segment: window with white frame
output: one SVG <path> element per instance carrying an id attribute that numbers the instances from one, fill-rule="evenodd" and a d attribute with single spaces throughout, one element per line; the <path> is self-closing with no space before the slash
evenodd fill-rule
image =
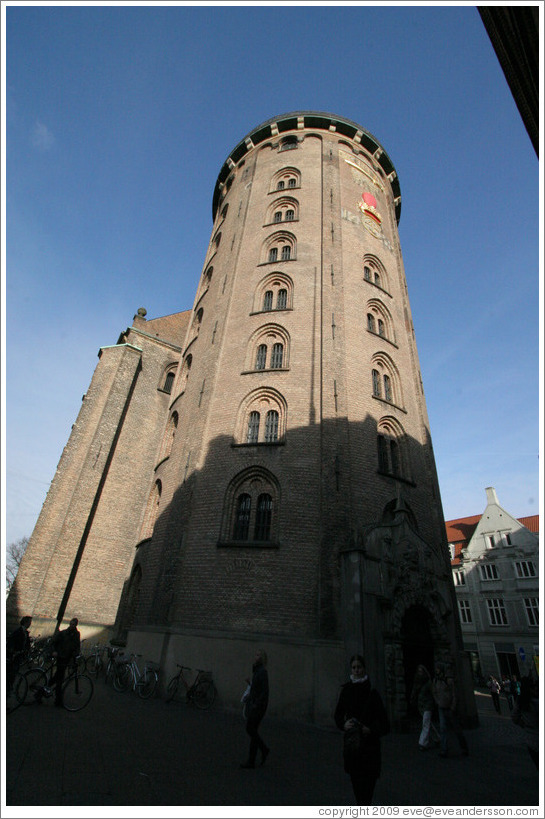
<path id="1" fill-rule="evenodd" d="M 480 565 L 480 575 L 482 580 L 486 581 L 499 579 L 499 575 L 498 570 L 496 565 L 492 563 L 487 563 Z"/>
<path id="2" fill-rule="evenodd" d="M 465 577 L 465 572 L 462 570 L 456 570 L 458 571 L 454 571 L 453 575 L 454 581 L 454 585 L 457 586 L 465 585 L 466 584 Z"/>
<path id="3" fill-rule="evenodd" d="M 491 598 L 486 600 L 490 625 L 495 626 L 507 626 L 508 622 L 507 615 L 503 599 L 497 598 Z"/>
<path id="4" fill-rule="evenodd" d="M 462 624 L 468 624 L 472 623 L 472 618 L 471 609 L 469 601 L 465 600 L 458 600 L 458 604 L 460 616 L 460 620 Z"/>
<path id="5" fill-rule="evenodd" d="M 496 538 L 494 534 L 486 534 L 485 536 L 484 534 L 486 548 L 488 549 L 493 548 L 496 546 Z"/>
<path id="6" fill-rule="evenodd" d="M 525 560 L 520 561 L 516 561 L 515 564 L 516 576 L 519 578 L 532 578 L 536 577 L 536 570 L 533 561 Z"/>
<path id="7" fill-rule="evenodd" d="M 539 601 L 537 597 L 532 597 L 528 598 L 524 598 L 524 604 L 529 625 L 537 627 L 539 626 Z"/>

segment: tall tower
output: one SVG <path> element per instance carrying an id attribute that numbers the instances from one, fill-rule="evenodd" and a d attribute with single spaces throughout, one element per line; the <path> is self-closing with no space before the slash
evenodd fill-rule
<path id="1" fill-rule="evenodd" d="M 163 666 L 168 677 L 177 662 L 212 669 L 225 704 L 239 705 L 241 684 L 258 646 L 268 651 L 273 713 L 329 721 L 350 652 L 363 652 L 374 684 L 383 692 L 394 725 L 403 726 L 410 683 L 418 662 L 449 661 L 458 677 L 463 715 L 469 723 L 475 716 L 470 673 L 464 658 L 441 504 L 397 227 L 401 208 L 400 186 L 394 166 L 377 139 L 354 122 L 325 113 L 300 111 L 271 119 L 251 131 L 230 153 L 219 174 L 213 196 L 213 228 L 192 311 L 149 322 L 140 314 L 104 359 L 116 362 L 106 387 L 121 383 L 117 413 L 119 430 L 85 536 L 71 552 L 71 569 L 52 587 L 51 600 L 64 589 L 59 617 L 84 610 L 88 627 L 97 622 Z M 121 598 L 115 624 L 92 606 L 86 577 L 105 553 L 116 568 L 115 595 Z M 85 450 L 89 476 L 94 464 L 83 417 L 77 439 Z M 67 545 L 50 542 L 46 558 L 50 568 Z M 102 537 L 92 553 L 89 545 L 100 522 Z M 139 465 L 134 482 L 126 469 L 132 458 Z M 108 544 L 103 536 L 109 524 L 116 537 Z M 108 426 L 106 409 L 94 424 Z M 38 545 L 31 551 L 35 578 Z M 127 360 L 127 374 L 116 363 Z"/>
<path id="2" fill-rule="evenodd" d="M 162 661 L 167 664 L 195 650 L 223 675 L 224 696 L 237 701 L 241 670 L 257 645 L 269 649 L 277 712 L 327 716 L 346 667 L 346 651 L 363 650 L 374 680 L 387 693 L 392 719 L 401 722 L 407 706 L 407 689 L 418 662 L 448 659 L 462 678 L 461 644 L 438 485 L 397 228 L 401 207 L 400 186 L 394 166 L 378 141 L 356 123 L 329 114 L 299 111 L 272 119 L 252 130 L 231 152 L 218 176 L 213 199 L 214 225 L 169 406 L 169 454 L 156 465 L 153 496 L 160 499 L 152 538 L 140 547 L 134 570 L 139 604 L 130 606 L 130 637 L 146 645 L 154 631 L 162 641 Z"/>

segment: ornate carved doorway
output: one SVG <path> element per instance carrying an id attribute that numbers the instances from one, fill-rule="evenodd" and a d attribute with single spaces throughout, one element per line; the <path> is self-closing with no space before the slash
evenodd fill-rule
<path id="1" fill-rule="evenodd" d="M 431 625 L 431 616 L 428 610 L 422 605 L 413 605 L 407 609 L 402 619 L 401 632 L 405 685 L 407 704 L 407 712 L 410 713 L 409 701 L 413 682 L 417 666 L 421 664 L 425 665 L 432 676 L 434 671 L 434 649 Z"/>

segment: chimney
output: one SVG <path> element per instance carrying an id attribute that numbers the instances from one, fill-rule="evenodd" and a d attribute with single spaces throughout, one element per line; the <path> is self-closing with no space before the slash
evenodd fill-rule
<path id="1" fill-rule="evenodd" d="M 499 504 L 495 489 L 494 487 L 489 487 L 487 488 L 486 489 L 487 501 L 488 505 L 492 504 L 499 505 Z"/>

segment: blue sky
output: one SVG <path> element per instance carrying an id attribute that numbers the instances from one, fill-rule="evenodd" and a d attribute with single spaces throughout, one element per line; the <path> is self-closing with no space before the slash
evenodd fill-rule
<path id="1" fill-rule="evenodd" d="M 250 130 L 270 117 L 295 110 L 323 110 L 357 121 L 381 142 L 398 171 L 402 197 L 400 235 L 445 516 L 449 519 L 483 512 L 486 486 L 496 486 L 500 504 L 516 517 L 539 513 L 539 180 L 537 159 L 476 8 L 464 5 L 429 6 L 313 5 L 261 6 L 9 6 L 5 9 L 7 50 L 4 95 L 6 126 L 5 292 L 6 538 L 8 543 L 31 533 L 95 367 L 99 347 L 114 343 L 142 305 L 152 318 L 191 308 L 210 236 L 212 195 L 216 177 L 229 152 Z"/>

